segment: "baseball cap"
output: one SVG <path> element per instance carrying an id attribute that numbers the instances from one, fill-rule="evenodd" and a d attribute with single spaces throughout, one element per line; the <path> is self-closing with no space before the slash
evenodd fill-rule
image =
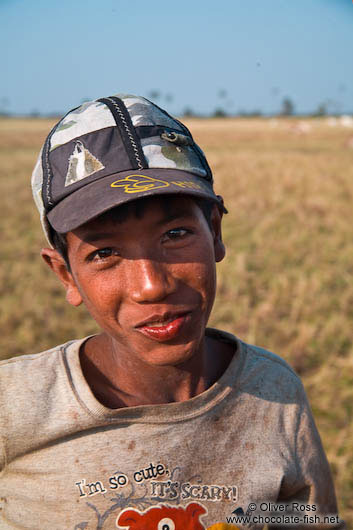
<path id="1" fill-rule="evenodd" d="M 32 191 L 47 239 L 51 243 L 52 230 L 61 233 L 71 231 L 114 207 L 133 200 L 154 195 L 185 194 L 215 201 L 225 211 L 222 199 L 214 193 L 212 172 L 202 151 L 194 141 L 190 132 L 184 124 L 144 97 L 125 94 L 119 94 L 87 102 L 71 110 L 53 127 L 42 148 L 32 175 Z"/>

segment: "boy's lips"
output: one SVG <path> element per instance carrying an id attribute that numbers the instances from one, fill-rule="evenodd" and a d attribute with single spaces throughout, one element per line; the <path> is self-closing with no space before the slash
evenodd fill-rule
<path id="1" fill-rule="evenodd" d="M 176 337 L 185 322 L 190 319 L 190 311 L 184 311 L 172 314 L 170 312 L 163 315 L 153 315 L 141 323 L 135 326 L 136 329 L 151 338 L 158 341 L 165 341 L 170 340 Z"/>

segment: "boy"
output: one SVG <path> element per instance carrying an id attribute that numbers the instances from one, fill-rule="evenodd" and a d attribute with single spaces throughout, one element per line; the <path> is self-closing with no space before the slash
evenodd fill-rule
<path id="1" fill-rule="evenodd" d="M 42 256 L 66 288 L 66 300 L 75 307 L 83 302 L 102 330 L 100 334 L 67 343 L 40 354 L 3 361 L 0 373 L 1 395 L 1 528 L 58 529 L 202 530 L 208 528 L 238 528 L 242 522 L 228 517 L 249 511 L 248 528 L 263 528 L 264 524 L 300 527 L 313 521 L 323 528 L 324 515 L 331 527 L 339 527 L 335 497 L 329 469 L 300 380 L 282 359 L 257 347 L 247 345 L 228 333 L 206 328 L 216 291 L 215 263 L 223 259 L 225 252 L 221 236 L 221 217 L 225 211 L 222 198 L 214 193 L 211 169 L 187 128 L 148 100 L 132 95 L 118 95 L 87 103 L 69 112 L 52 130 L 43 147 L 32 177 L 33 193 L 50 247 L 42 250 Z"/>

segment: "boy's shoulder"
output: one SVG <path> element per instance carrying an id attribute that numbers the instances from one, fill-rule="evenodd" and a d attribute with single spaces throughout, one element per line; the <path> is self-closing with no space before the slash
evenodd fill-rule
<path id="1" fill-rule="evenodd" d="M 0 362 L 0 470 L 6 461 L 10 461 L 17 455 L 33 449 L 45 441 L 53 426 L 54 431 L 67 429 L 70 422 L 70 411 L 75 410 L 75 400 L 72 394 L 70 378 L 66 364 L 65 351 L 73 349 L 77 352 L 84 339 L 68 342 L 39 353 L 14 357 Z"/>
<path id="2" fill-rule="evenodd" d="M 242 343 L 246 356 L 246 360 L 245 369 L 243 375 L 243 391 L 248 392 L 251 388 L 251 392 L 260 398 L 269 401 L 284 404 L 289 404 L 293 403 L 302 404 L 306 401 L 306 397 L 303 384 L 300 378 L 286 361 L 278 355 L 261 347 L 244 343 Z"/>
<path id="3" fill-rule="evenodd" d="M 221 340 L 235 345 L 237 354 L 233 360 L 228 371 L 232 381 L 232 386 L 241 391 L 264 400 L 275 401 L 283 403 L 291 403 L 301 401 L 305 399 L 305 393 L 302 382 L 300 378 L 293 369 L 282 357 L 262 347 L 247 343 L 228 332 L 220 331 L 216 329 L 208 328 L 207 335 L 215 339 Z"/>
<path id="4" fill-rule="evenodd" d="M 247 358 L 247 368 L 259 367 L 259 363 L 266 365 L 273 370 L 282 372 L 295 379 L 300 381 L 299 377 L 290 365 L 279 355 L 259 346 L 250 344 L 237 337 L 232 333 L 214 328 L 206 328 L 206 335 L 211 338 L 230 344 L 237 348 L 238 350 L 242 350 L 243 355 Z"/>
<path id="5" fill-rule="evenodd" d="M 67 378 L 66 374 L 65 359 L 63 352 L 70 347 L 79 348 L 84 339 L 73 340 L 38 353 L 19 356 L 0 361 L 0 405 L 3 412 L 8 411 L 16 412 L 15 409 L 21 409 L 23 414 L 26 408 L 32 404 L 46 396 L 51 395 L 61 381 L 61 383 Z"/>
<path id="6" fill-rule="evenodd" d="M 80 342 L 79 338 L 78 340 L 72 340 L 40 352 L 32 354 L 25 354 L 16 356 L 6 359 L 0 361 L 0 379 L 10 374 L 16 377 L 16 373 L 22 378 L 27 380 L 28 375 L 33 376 L 33 370 L 41 369 L 44 365 L 49 366 L 55 366 L 58 358 L 63 350 L 70 345 L 76 342 Z"/>
<path id="7" fill-rule="evenodd" d="M 259 346 L 246 343 L 241 341 L 244 349 L 249 359 L 248 360 L 250 366 L 255 366 L 260 363 L 269 368 L 273 372 L 277 372 L 297 381 L 300 381 L 300 378 L 286 360 L 284 360 L 281 356 L 270 351 L 264 348 Z"/>

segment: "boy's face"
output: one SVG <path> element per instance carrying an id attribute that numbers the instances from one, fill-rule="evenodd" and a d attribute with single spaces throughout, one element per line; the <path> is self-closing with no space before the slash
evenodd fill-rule
<path id="1" fill-rule="evenodd" d="M 71 273 L 65 272 L 62 266 L 52 266 L 67 287 L 67 300 L 75 306 L 83 302 L 92 316 L 111 339 L 116 350 L 128 357 L 154 365 L 175 365 L 187 360 L 202 347 L 205 328 L 213 305 L 216 287 L 215 262 L 224 258 L 224 251 L 220 231 L 221 218 L 218 208 L 214 206 L 210 228 L 199 206 L 188 196 L 166 199 L 158 196 L 143 200 L 142 210 L 138 212 L 134 203 L 127 205 L 123 219 L 116 218 L 111 212 L 92 221 L 67 234 L 68 251 Z M 57 259 L 63 261 L 57 252 Z"/>

